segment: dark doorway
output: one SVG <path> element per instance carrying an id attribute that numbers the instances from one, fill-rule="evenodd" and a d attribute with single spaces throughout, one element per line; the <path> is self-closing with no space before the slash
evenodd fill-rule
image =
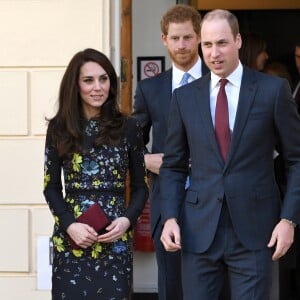
<path id="1" fill-rule="evenodd" d="M 269 55 L 269 61 L 278 61 L 286 65 L 293 79 L 296 80 L 298 75 L 295 65 L 294 56 L 294 50 L 295 42 L 300 40 L 300 9 L 279 9 L 277 10 L 232 10 L 238 19 L 240 26 L 240 31 L 242 35 L 250 32 L 259 34 L 267 42 L 267 51 Z M 206 11 L 200 11 L 202 17 Z"/>
<path id="2" fill-rule="evenodd" d="M 267 44 L 267 49 L 270 61 L 278 61 L 287 65 L 287 66 L 293 79 L 297 76 L 297 72 L 294 59 L 294 49 L 296 41 L 300 40 L 300 10 L 261 10 L 241 11 L 233 11 L 239 20 L 241 33 L 254 32 L 260 34 L 265 40 Z"/>

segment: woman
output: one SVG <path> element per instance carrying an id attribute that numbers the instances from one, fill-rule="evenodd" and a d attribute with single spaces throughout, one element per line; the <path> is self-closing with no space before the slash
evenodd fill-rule
<path id="1" fill-rule="evenodd" d="M 143 142 L 141 130 L 135 120 L 125 116 L 120 112 L 117 101 L 117 76 L 111 63 L 105 55 L 93 49 L 87 49 L 76 54 L 69 63 L 60 85 L 58 113 L 49 121 L 46 139 L 45 152 L 45 171 L 44 194 L 55 220 L 54 230 L 52 238 L 54 249 L 52 284 L 52 299 L 74 300 L 79 299 L 130 299 L 132 276 L 132 234 L 131 229 L 143 209 L 148 194 L 143 154 Z M 95 203 L 98 203 L 111 221 L 104 234 L 99 234 L 90 226 L 75 220 Z M 127 206 L 124 196 L 127 169 L 131 177 L 130 192 L 130 199 Z M 74 240 L 77 247 L 73 247 L 69 240 Z M 61 170 L 63 170 L 64 184 L 61 179 Z M 64 185 L 65 196 L 61 193 Z"/>
<path id="2" fill-rule="evenodd" d="M 269 57 L 267 52 L 266 49 L 266 42 L 258 35 L 253 33 L 249 33 L 244 36 L 242 36 L 242 45 L 239 51 L 240 59 L 243 65 L 247 66 L 258 71 L 262 71 L 264 68 L 265 64 Z"/>

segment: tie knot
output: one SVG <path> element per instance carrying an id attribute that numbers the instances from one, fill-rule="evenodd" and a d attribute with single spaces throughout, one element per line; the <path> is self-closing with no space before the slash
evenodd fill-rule
<path id="1" fill-rule="evenodd" d="M 188 78 L 189 80 L 190 74 L 188 73 L 184 73 L 182 77 L 182 79 L 180 83 L 180 86 L 182 86 L 188 83 Z"/>
<path id="2" fill-rule="evenodd" d="M 220 84 L 220 88 L 222 88 L 223 86 L 223 89 L 228 82 L 229 81 L 225 78 L 223 78 L 219 80 Z"/>

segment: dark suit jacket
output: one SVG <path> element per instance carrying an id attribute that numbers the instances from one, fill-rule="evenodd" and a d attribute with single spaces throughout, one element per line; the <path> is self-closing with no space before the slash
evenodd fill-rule
<path id="1" fill-rule="evenodd" d="M 164 153 L 164 148 L 167 131 L 167 124 L 169 115 L 169 111 L 172 94 L 172 69 L 168 69 L 167 71 L 161 73 L 154 77 L 142 80 L 138 84 L 136 89 L 133 113 L 133 117 L 136 117 L 139 121 L 143 131 L 144 140 L 145 146 L 150 141 L 150 129 L 152 129 L 152 141 L 151 153 Z M 158 176 L 151 173 L 150 190 L 151 227 L 152 235 L 160 219 L 160 197 L 158 181 Z M 208 69 L 202 60 L 202 74 L 207 74 Z"/>
<path id="2" fill-rule="evenodd" d="M 202 252 L 208 249 L 214 238 L 221 210 L 224 195 L 236 234 L 246 248 L 254 250 L 266 247 L 275 226 L 281 217 L 300 223 L 300 120 L 288 84 L 285 80 L 244 68 L 236 117 L 227 161 L 224 163 L 220 155 L 211 118 L 209 89 L 210 83 L 210 73 L 173 93 L 163 164 L 160 171 L 160 181 L 162 208 L 162 221 L 174 217 L 180 222 L 183 251 Z M 274 175 L 273 152 L 277 138 L 281 141 L 284 159 L 288 168 L 289 182 L 283 203 L 281 208 L 280 196 Z M 184 191 L 185 178 L 187 174 L 189 156 L 191 160 L 191 171 L 190 186 L 187 192 Z"/>

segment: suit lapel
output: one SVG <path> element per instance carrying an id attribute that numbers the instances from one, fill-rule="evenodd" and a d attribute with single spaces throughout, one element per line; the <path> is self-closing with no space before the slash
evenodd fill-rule
<path id="1" fill-rule="evenodd" d="M 199 96 L 200 94 L 200 99 L 198 98 L 197 97 L 196 102 L 199 108 L 200 117 L 201 117 L 204 127 L 205 132 L 207 133 L 208 141 L 211 145 L 221 165 L 225 164 L 224 163 L 220 154 L 217 142 L 215 136 L 215 132 L 211 116 L 210 101 L 210 97 L 209 93 L 210 87 L 210 73 L 206 74 L 208 75 L 203 76 L 201 80 L 199 80 L 199 85 L 198 83 L 197 87 L 200 91 Z M 194 93 L 197 94 L 198 96 L 198 93 Z"/>
<path id="2" fill-rule="evenodd" d="M 169 111 L 172 95 L 172 69 L 168 69 L 168 70 L 164 72 L 161 76 L 159 81 L 160 85 L 160 93 L 159 93 L 161 101 L 160 102 L 162 112 L 164 112 L 164 114 L 166 121 L 167 122 L 169 115 Z"/>
<path id="3" fill-rule="evenodd" d="M 240 138 L 242 134 L 243 130 L 248 119 L 248 116 L 254 101 L 255 94 L 257 89 L 257 84 L 256 79 L 254 75 L 254 72 L 249 69 L 244 67 L 243 75 L 241 85 L 238 104 L 235 121 L 234 127 L 232 135 L 228 157 L 226 161 L 225 168 L 227 168 L 231 161 L 233 157 L 235 151 L 239 145 Z"/>
<path id="4" fill-rule="evenodd" d="M 248 68 L 244 68 L 240 91 L 239 98 L 235 121 L 228 157 L 226 161 L 225 166 L 219 151 L 219 148 L 216 140 L 214 127 L 211 119 L 210 102 L 209 90 L 210 84 L 210 74 L 205 75 L 196 87 L 200 90 L 200 99 L 196 99 L 196 102 L 199 108 L 199 113 L 203 122 L 204 128 L 207 134 L 208 140 L 212 147 L 221 165 L 224 166 L 224 171 L 227 169 L 234 155 L 234 153 L 238 146 L 243 130 L 248 119 L 248 116 L 254 101 L 255 95 L 257 88 L 257 82 L 253 71 L 249 70 Z"/>

